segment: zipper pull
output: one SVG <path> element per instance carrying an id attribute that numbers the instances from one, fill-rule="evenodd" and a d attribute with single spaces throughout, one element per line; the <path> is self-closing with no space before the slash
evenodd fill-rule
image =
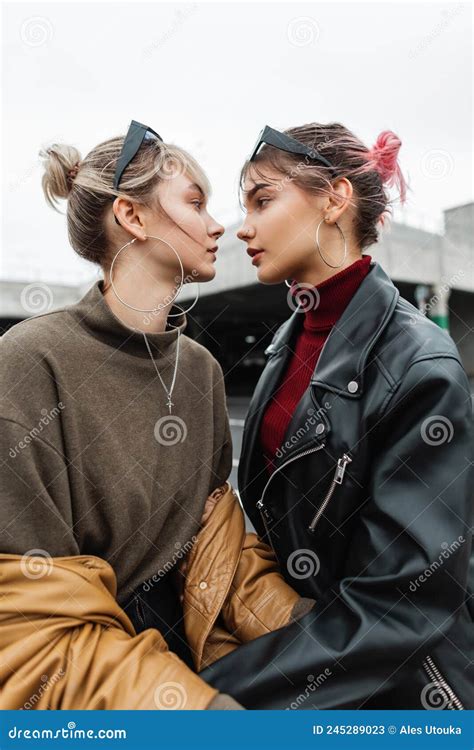
<path id="1" fill-rule="evenodd" d="M 312 534 L 315 530 L 316 526 L 326 508 L 334 493 L 336 486 L 342 484 L 347 464 L 351 462 L 352 458 L 347 454 L 343 454 L 343 457 L 338 459 L 338 460 L 331 484 L 318 510 L 315 514 L 308 528 L 308 529 Z"/>
<path id="2" fill-rule="evenodd" d="M 347 464 L 353 461 L 349 455 L 345 454 L 338 461 L 334 478 L 334 482 L 338 484 L 342 484 Z"/>
<path id="3" fill-rule="evenodd" d="M 263 503 L 261 499 L 257 502 L 256 506 L 257 508 L 268 523 L 272 523 L 273 522 L 273 518 L 267 507 L 263 505 Z"/>

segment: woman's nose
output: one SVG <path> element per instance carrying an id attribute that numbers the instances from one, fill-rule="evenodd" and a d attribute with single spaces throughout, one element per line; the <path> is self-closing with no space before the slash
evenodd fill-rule
<path id="1" fill-rule="evenodd" d="M 253 229 L 250 227 L 244 225 L 238 230 L 237 235 L 237 237 L 242 240 L 247 240 L 254 236 Z"/>

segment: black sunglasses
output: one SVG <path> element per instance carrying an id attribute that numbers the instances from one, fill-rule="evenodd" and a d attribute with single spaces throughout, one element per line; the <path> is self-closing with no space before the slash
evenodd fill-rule
<path id="1" fill-rule="evenodd" d="M 159 134 L 151 128 L 132 119 L 119 156 L 117 162 L 113 183 L 113 187 L 117 190 L 124 171 L 135 156 L 146 138 L 163 140 Z"/>
<path id="2" fill-rule="evenodd" d="M 253 161 L 262 145 L 266 144 L 290 153 L 304 155 L 328 167 L 333 177 L 337 176 L 337 170 L 327 159 L 310 147 L 291 137 L 286 134 L 274 129 L 267 125 L 261 132 L 254 148 L 248 160 Z"/>
<path id="3" fill-rule="evenodd" d="M 156 139 L 163 140 L 159 134 L 151 128 L 137 121 L 132 120 L 124 140 L 122 148 L 118 158 L 113 183 L 114 190 L 117 190 L 124 171 L 128 165 L 136 155 L 142 144 L 145 139 Z M 120 227 L 120 223 L 115 215 L 115 221 Z M 116 200 L 114 195 L 113 200 Z"/>

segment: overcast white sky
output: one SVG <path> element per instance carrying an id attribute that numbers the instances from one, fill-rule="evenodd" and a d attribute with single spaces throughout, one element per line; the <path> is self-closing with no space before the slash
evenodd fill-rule
<path id="1" fill-rule="evenodd" d="M 265 123 L 280 129 L 312 121 L 344 123 L 371 147 L 380 131 L 392 128 L 403 141 L 399 159 L 412 187 L 404 220 L 428 228 L 441 228 L 443 209 L 472 201 L 472 28 L 470 3 L 258 3 L 25 3 L 3 4 L 3 218 L 0 278 L 72 283 L 92 278 L 96 268 L 80 260 L 68 244 L 65 219 L 45 205 L 40 183 L 39 148 L 58 140 L 77 145 L 83 156 L 100 140 L 125 132 L 132 118 L 151 125 L 166 139 L 187 148 L 201 161 L 214 187 L 211 210 L 226 225 L 238 220 L 237 179 L 239 168 Z"/>

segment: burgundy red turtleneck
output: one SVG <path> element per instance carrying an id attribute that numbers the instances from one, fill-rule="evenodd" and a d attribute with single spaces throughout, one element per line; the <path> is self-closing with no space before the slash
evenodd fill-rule
<path id="1" fill-rule="evenodd" d="M 324 344 L 333 326 L 340 317 L 359 286 L 369 271 L 371 256 L 365 255 L 360 259 L 315 287 L 319 296 L 318 304 L 304 312 L 303 326 L 297 338 L 293 354 L 288 364 L 282 380 L 268 405 L 261 424 L 260 439 L 267 468 L 270 474 L 273 470 L 273 459 L 277 450 L 283 444 L 286 431 L 297 405 L 308 386 Z"/>

